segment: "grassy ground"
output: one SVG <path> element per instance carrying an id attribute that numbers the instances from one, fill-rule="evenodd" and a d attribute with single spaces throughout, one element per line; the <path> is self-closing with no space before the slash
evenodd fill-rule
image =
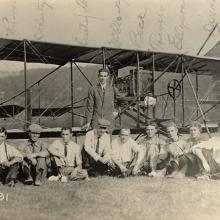
<path id="1" fill-rule="evenodd" d="M 220 201 L 220 181 L 197 181 L 193 179 L 187 179 L 181 180 L 141 177 L 132 177 L 123 179 L 119 179 L 108 177 L 93 178 L 87 182 L 85 181 L 66 183 L 45 182 L 42 187 L 26 186 L 19 184 L 13 189 L 3 186 L 0 187 L 0 211 L 1 215 L 0 219 L 5 220 L 13 219 L 22 220 L 61 220 L 84 220 L 88 219 L 93 220 L 107 220 L 114 219 L 118 220 L 125 219 L 138 219 L 136 220 L 148 219 L 163 220 L 182 219 L 186 220 L 191 219 L 209 220 L 208 219 L 216 220 L 220 218 L 220 211 L 219 207 Z M 8 194 L 7 201 L 2 199 L 2 194 Z"/>

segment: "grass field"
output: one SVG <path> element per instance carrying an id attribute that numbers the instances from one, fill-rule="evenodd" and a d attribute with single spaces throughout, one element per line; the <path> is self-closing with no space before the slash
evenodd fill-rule
<path id="1" fill-rule="evenodd" d="M 16 185 L 16 188 L 9 188 L 5 186 L 0 186 L 0 206 L 1 220 L 24 220 L 88 220 L 108 220 L 135 219 L 139 220 L 146 219 L 164 220 L 181 219 L 220 220 L 220 181 L 199 181 L 192 179 L 186 179 L 182 180 L 176 179 L 154 178 L 142 177 L 133 177 L 122 179 L 118 179 L 110 177 L 99 177 L 93 178 L 89 181 L 84 181 L 64 183 L 45 182 L 42 187 L 24 186 L 20 183 Z M 9 196 L 3 199 L 3 194 Z"/>

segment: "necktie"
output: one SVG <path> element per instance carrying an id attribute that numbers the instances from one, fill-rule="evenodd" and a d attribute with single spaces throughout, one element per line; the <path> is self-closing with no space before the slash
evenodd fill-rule
<path id="1" fill-rule="evenodd" d="M 35 144 L 33 142 L 32 147 L 32 153 L 35 153 Z"/>
<path id="2" fill-rule="evenodd" d="M 67 157 L 67 143 L 65 143 L 64 150 L 64 156 Z"/>
<path id="3" fill-rule="evenodd" d="M 100 137 L 98 137 L 97 142 L 96 149 L 96 153 L 99 154 L 100 141 Z"/>

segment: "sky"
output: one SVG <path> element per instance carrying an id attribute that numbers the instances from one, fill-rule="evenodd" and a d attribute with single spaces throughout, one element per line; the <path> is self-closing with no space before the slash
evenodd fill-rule
<path id="1" fill-rule="evenodd" d="M 64 0 L 0 0 L 0 37 L 14 39 L 27 39 L 31 40 L 85 46 L 124 48 L 129 49 L 175 53 L 183 54 L 196 55 L 204 42 L 213 28 L 220 20 L 220 1 L 214 0 Z M 203 55 L 215 45 L 219 41 L 220 31 L 219 25 L 199 55 Z M 14 71 L 23 69 L 23 63 L 0 61 L 0 71 Z M 28 68 L 40 67 L 43 65 L 35 64 L 28 64 Z"/>

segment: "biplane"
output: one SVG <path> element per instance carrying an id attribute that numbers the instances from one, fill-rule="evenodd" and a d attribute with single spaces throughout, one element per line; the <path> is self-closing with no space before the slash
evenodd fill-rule
<path id="1" fill-rule="evenodd" d="M 89 81 L 80 67 L 79 63 L 103 65 L 111 70 L 111 83 L 115 85 L 120 91 L 127 95 L 117 101 L 119 106 L 117 116 L 119 128 L 123 122 L 124 115 L 134 121 L 134 126 L 130 129 L 134 132 L 143 132 L 143 126 L 147 120 L 151 119 L 156 121 L 160 124 L 169 120 L 175 120 L 177 99 L 181 99 L 181 105 L 182 109 L 181 116 L 181 126 L 183 133 L 187 128 L 185 106 L 188 101 L 184 95 L 184 82 L 187 81 L 192 91 L 193 96 L 193 100 L 196 104 L 195 115 L 194 120 L 202 119 L 208 132 L 217 130 L 217 126 L 209 126 L 205 116 L 210 111 L 218 105 L 220 101 L 214 100 L 199 99 L 198 93 L 199 87 L 199 75 L 205 75 L 212 76 L 220 63 L 220 59 L 216 58 L 169 53 L 139 50 L 134 50 L 104 47 L 94 47 L 78 46 L 36 41 L 26 40 L 19 40 L 0 38 L 0 60 L 19 61 L 24 62 L 24 90 L 0 103 L 0 118 L 11 118 L 16 121 L 16 116 L 22 112 L 25 112 L 24 122 L 27 127 L 31 122 L 33 117 L 59 117 L 67 113 L 71 113 L 72 117 L 72 127 L 75 136 L 85 133 L 80 127 L 74 127 L 74 110 L 82 107 L 77 104 L 83 100 L 73 101 L 73 64 L 84 77 L 86 81 Z M 70 104 L 61 108 L 52 108 L 50 104 L 46 106 L 38 108 L 31 108 L 31 97 L 30 92 L 33 87 L 40 84 L 42 81 L 68 63 L 70 64 L 71 82 L 71 97 Z M 58 65 L 58 66 L 39 80 L 27 86 L 27 63 L 41 63 Z M 156 111 L 158 99 L 162 97 L 165 100 L 171 99 L 173 108 L 172 117 L 166 118 L 165 115 L 167 103 L 164 103 L 164 114 L 159 118 Z M 162 94 L 158 94 L 155 88 L 155 84 L 167 73 L 175 73 L 179 75 L 179 79 L 171 79 L 165 86 L 166 92 Z M 45 128 L 42 137 L 55 137 L 59 135 L 59 128 Z M 25 130 L 18 130 L 9 130 L 8 138 L 22 138 L 26 137 Z M 25 106 L 10 104 L 12 100 L 18 97 L 23 94 L 25 98 Z M 203 113 L 201 105 L 208 104 L 214 104 Z M 120 69 L 128 68 L 126 76 L 120 76 Z M 196 82 L 194 86 L 190 75 L 195 75 Z M 117 129 L 113 132 L 117 134 Z"/>

